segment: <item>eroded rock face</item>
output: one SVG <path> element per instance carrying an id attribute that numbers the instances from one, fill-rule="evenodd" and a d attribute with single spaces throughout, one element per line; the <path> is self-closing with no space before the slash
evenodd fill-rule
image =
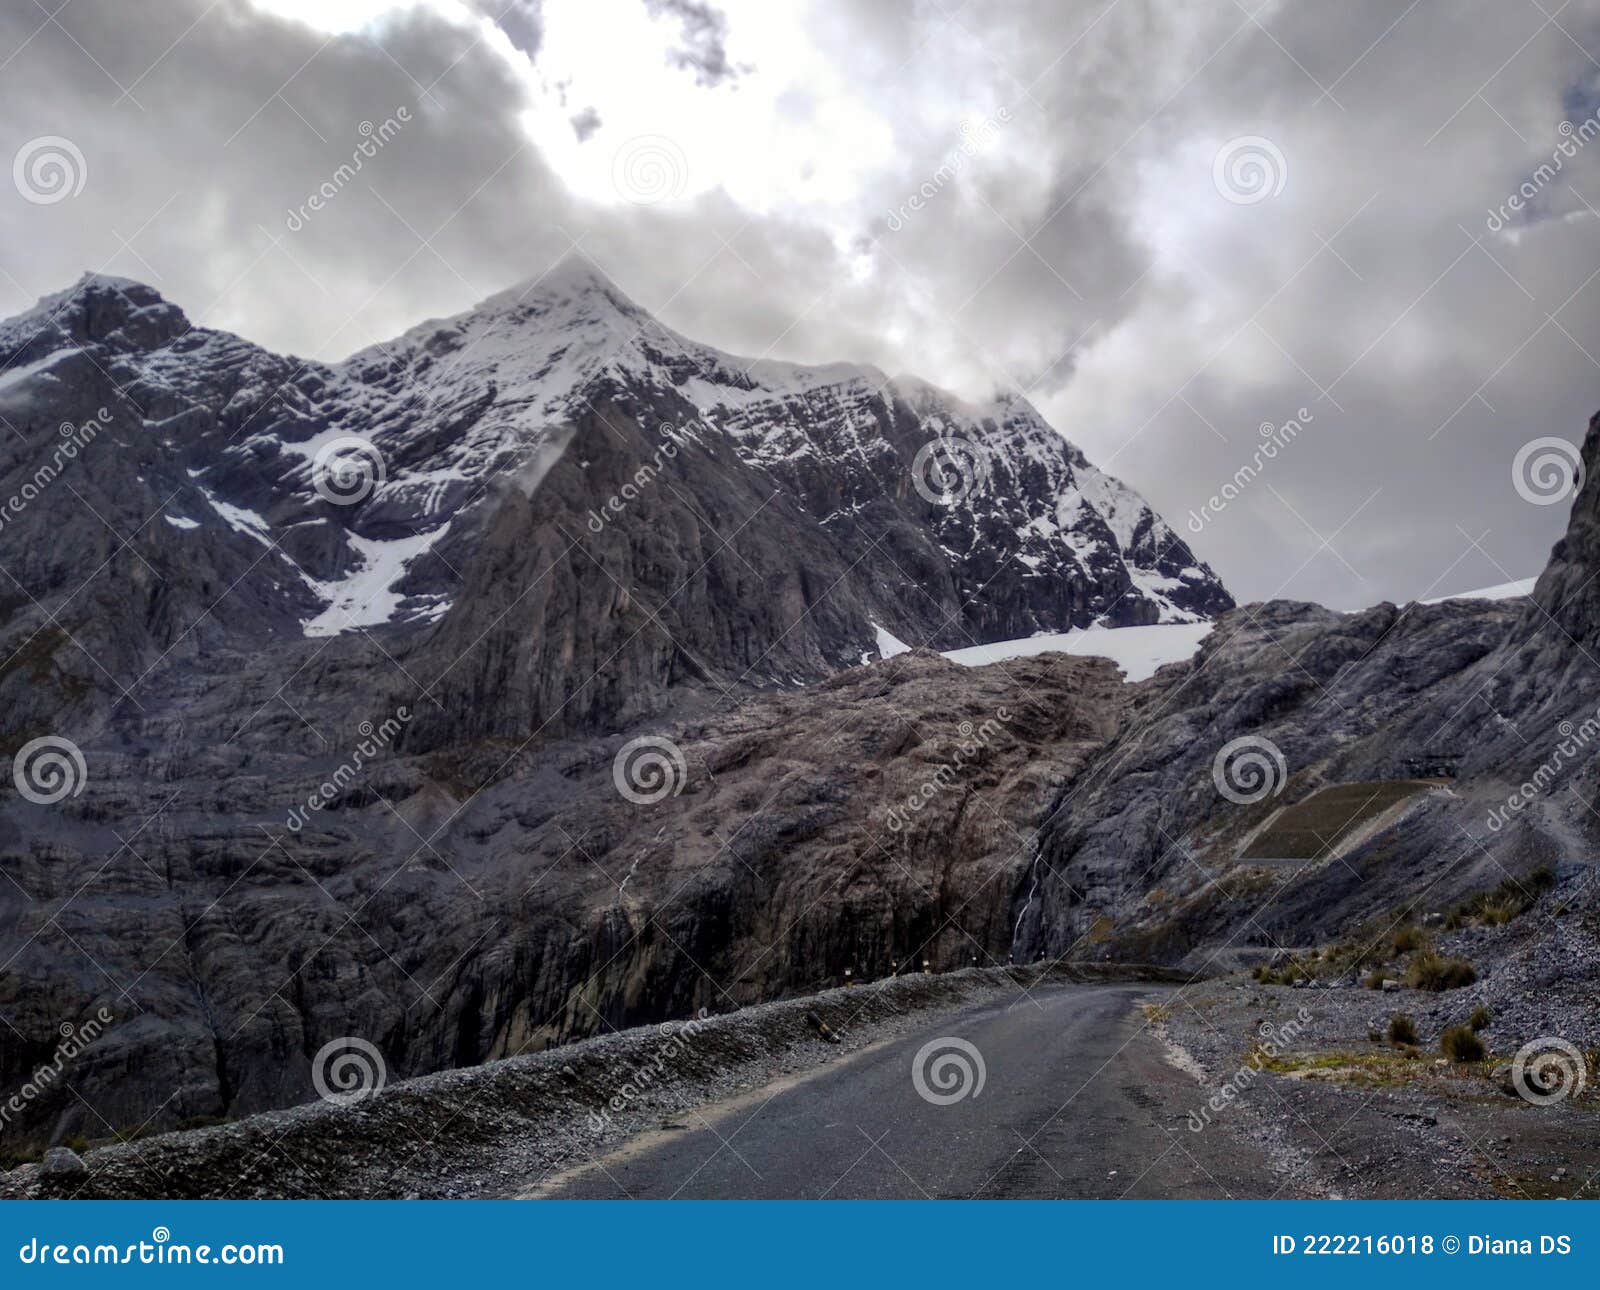
<path id="1" fill-rule="evenodd" d="M 154 779 L 144 758 L 97 757 L 91 795 L 32 812 L 31 840 L 9 839 L 6 909 L 16 957 L 0 980 L 0 1008 L 30 1043 L 6 1047 L 4 1079 L 14 1085 L 50 1056 L 59 1020 L 104 1003 L 119 1019 L 71 1064 L 73 1085 L 114 1125 L 236 1114 L 313 1098 L 312 1059 L 330 1041 L 353 1034 L 376 1045 L 393 1076 L 473 1063 L 631 1024 L 729 1007 L 902 969 L 950 968 L 1003 957 L 1013 935 L 1013 899 L 1032 859 L 1033 822 L 1115 731 L 1128 692 L 1108 662 L 1054 655 L 971 671 L 920 650 L 805 689 L 746 702 L 666 729 L 684 765 L 657 802 L 649 782 L 616 767 L 622 738 L 547 742 L 533 755 L 486 743 L 464 754 L 397 755 L 294 832 L 283 827 L 282 802 L 313 787 L 291 759 L 240 754 L 204 793 L 191 787 L 82 890 L 88 844 L 109 801 L 133 813 L 183 787 Z M 34 1131 L 92 1132 L 75 1097 L 41 1099 Z"/>
<path id="2" fill-rule="evenodd" d="M 1041 944 L 1052 954 L 1096 953 L 1200 962 L 1219 949 L 1317 946 L 1379 911 L 1445 909 L 1462 897 L 1545 863 L 1578 878 L 1592 857 L 1600 739 L 1600 667 L 1595 649 L 1597 604 L 1600 421 L 1596 418 L 1582 447 L 1587 479 L 1574 503 L 1571 523 L 1530 599 L 1377 606 L 1352 615 L 1283 602 L 1239 607 L 1222 618 L 1190 666 L 1165 669 L 1140 689 L 1117 736 L 1089 772 L 1065 789 L 1042 826 L 1038 899 L 1019 917 L 1019 946 Z M 1395 826 L 1346 857 L 1288 882 L 1251 872 L 1237 862 L 1242 843 L 1276 808 L 1327 784 L 1401 778 L 1437 779 L 1441 783 Z M 1267 786 L 1234 778 L 1218 758 L 1237 740 L 1239 752 L 1255 753 Z"/>
<path id="3" fill-rule="evenodd" d="M 1471 791 L 1494 762 L 1472 699 L 1508 651 L 1523 613 L 1513 602 L 1462 602 L 1399 608 L 1385 604 L 1353 615 L 1284 602 L 1245 606 L 1224 616 L 1191 665 L 1165 669 L 1140 689 L 1116 740 L 1092 770 L 1063 793 L 1043 831 L 1040 899 L 1022 922 L 1054 955 L 1095 944 L 1098 921 L 1136 935 L 1140 950 L 1168 959 L 1237 933 L 1245 944 L 1272 944 L 1279 909 L 1251 928 L 1254 907 L 1202 911 L 1163 903 L 1200 890 L 1234 866 L 1243 840 L 1278 807 L 1325 785 L 1352 781 L 1437 776 Z M 1260 781 L 1241 778 L 1237 757 L 1260 756 Z M 1445 830 L 1453 834 L 1458 813 L 1436 802 Z M 1234 741 L 1245 741 L 1219 766 L 1218 757 Z M 1149 933 L 1173 920 L 1167 941 Z"/>

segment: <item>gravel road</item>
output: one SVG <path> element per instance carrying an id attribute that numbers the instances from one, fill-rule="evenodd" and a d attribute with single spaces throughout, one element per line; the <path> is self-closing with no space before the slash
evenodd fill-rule
<path id="1" fill-rule="evenodd" d="M 1202 1096 L 1194 1076 L 1175 1067 L 1137 1005 L 1140 999 L 1160 996 L 1160 987 L 1132 985 L 1045 985 L 1020 998 L 976 1005 L 814 1071 L 773 1082 L 751 1093 L 698 1111 L 525 1193 L 531 1197 L 620 1198 L 1221 1197 L 1278 1193 L 1279 1182 L 1263 1150 L 1248 1140 L 1223 1133 L 1192 1134 L 1184 1126 Z"/>

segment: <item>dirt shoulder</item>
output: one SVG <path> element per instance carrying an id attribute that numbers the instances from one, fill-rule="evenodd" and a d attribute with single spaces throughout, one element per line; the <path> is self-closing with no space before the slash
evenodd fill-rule
<path id="1" fill-rule="evenodd" d="M 1187 1066 L 1207 1094 L 1186 1132 L 1243 1132 L 1276 1146 L 1289 1177 L 1299 1177 L 1315 1193 L 1353 1198 L 1600 1198 L 1600 1105 L 1591 1071 L 1585 1074 L 1583 1094 L 1535 1104 L 1503 1088 L 1505 1070 L 1526 1038 L 1486 1026 L 1482 1032 L 1484 1059 L 1458 1064 L 1439 1052 L 1441 997 L 1404 989 L 1391 994 L 1358 989 L 1297 989 L 1234 978 L 1208 982 L 1179 992 L 1162 1029 L 1175 1063 Z M 1411 1014 L 1418 1026 L 1417 1043 L 1400 1047 L 1385 1038 L 1393 1014 Z"/>

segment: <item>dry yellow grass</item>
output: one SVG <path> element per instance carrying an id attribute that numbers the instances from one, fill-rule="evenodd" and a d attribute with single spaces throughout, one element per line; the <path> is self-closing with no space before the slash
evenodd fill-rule
<path id="1" fill-rule="evenodd" d="M 1392 806 L 1431 787 L 1430 781 L 1397 780 L 1350 783 L 1327 787 L 1286 808 L 1269 827 L 1256 837 L 1240 858 L 1244 863 L 1254 859 L 1316 859 L 1330 854 L 1345 837 Z"/>

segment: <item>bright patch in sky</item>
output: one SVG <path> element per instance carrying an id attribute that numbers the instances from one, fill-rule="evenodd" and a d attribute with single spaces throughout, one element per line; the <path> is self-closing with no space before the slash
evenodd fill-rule
<path id="1" fill-rule="evenodd" d="M 746 209 L 759 212 L 850 204 L 868 174 L 892 159 L 894 132 L 840 68 L 808 36 L 805 7 L 735 0 L 717 6 L 727 17 L 725 47 L 734 75 L 716 84 L 700 84 L 695 68 L 677 65 L 668 52 L 686 47 L 678 19 L 670 13 L 652 14 L 643 3 L 595 3 L 591 0 L 547 0 L 541 10 L 542 40 L 535 64 L 516 51 L 487 17 L 457 0 L 420 0 L 420 4 L 454 21 L 483 27 L 488 47 L 500 49 L 524 77 L 535 104 L 524 124 L 541 153 L 574 193 L 600 203 L 664 204 L 721 188 Z M 253 0 L 259 8 L 337 34 L 359 31 L 388 15 L 419 6 L 387 0 Z M 580 139 L 572 118 L 593 111 L 600 123 Z"/>
<path id="2" fill-rule="evenodd" d="M 813 208 L 850 201 L 859 191 L 863 174 L 883 163 L 893 148 L 892 132 L 807 37 L 804 6 L 735 2 L 720 6 L 727 15 L 726 52 L 735 75 L 715 85 L 700 85 L 694 69 L 674 65 L 665 52 L 681 45 L 681 32 L 672 16 L 653 17 L 642 4 L 553 3 L 546 5 L 539 68 L 550 82 L 561 82 L 565 103 L 549 91 L 528 125 L 544 155 L 580 195 L 601 202 L 671 200 L 722 188 L 744 207 L 763 212 L 794 206 Z M 600 117 L 599 129 L 581 143 L 568 118 L 591 107 Z M 672 144 L 642 157 L 643 139 L 666 139 Z"/>

